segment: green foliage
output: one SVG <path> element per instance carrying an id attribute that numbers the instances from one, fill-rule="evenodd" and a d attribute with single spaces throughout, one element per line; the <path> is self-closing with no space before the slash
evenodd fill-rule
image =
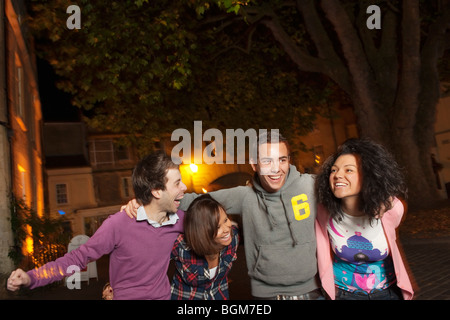
<path id="1" fill-rule="evenodd" d="M 30 25 L 36 37 L 38 53 L 41 57 L 49 61 L 61 78 L 58 87 L 72 94 L 74 105 L 85 110 L 91 110 L 89 124 L 98 129 L 114 132 L 134 132 L 151 140 L 165 129 L 165 122 L 158 121 L 170 112 L 164 104 L 170 93 L 186 86 L 191 73 L 191 51 L 195 50 L 195 36 L 188 28 L 190 13 L 185 12 L 186 8 L 170 1 L 158 1 L 157 7 L 154 2 L 129 0 L 125 1 L 100 1 L 94 2 L 85 0 L 77 2 L 81 9 L 81 30 L 69 30 L 65 26 L 68 15 L 64 12 L 69 2 L 62 0 L 50 1 L 33 1 L 30 20 Z"/>
<path id="2" fill-rule="evenodd" d="M 13 262 L 15 266 L 18 266 L 23 259 L 24 258 L 22 249 L 24 242 L 26 238 L 26 233 L 24 221 L 24 217 L 25 213 L 22 211 L 26 211 L 23 201 L 16 199 L 14 196 L 10 201 L 9 207 L 11 219 L 10 217 L 11 228 L 13 232 L 13 245 L 9 251 L 8 256 Z"/>
<path id="3" fill-rule="evenodd" d="M 47 213 L 43 217 L 39 217 L 36 212 L 27 206 L 22 199 L 14 197 L 10 200 L 11 221 L 11 226 L 13 233 L 13 244 L 7 256 L 12 259 L 15 267 L 22 266 L 28 269 L 38 267 L 63 255 L 67 249 L 66 249 L 71 237 L 71 233 L 64 230 L 63 223 L 66 221 L 64 217 L 56 218 L 51 218 Z M 32 227 L 33 252 L 28 260 L 23 253 L 23 246 L 27 237 L 26 226 Z"/>
<path id="4" fill-rule="evenodd" d="M 61 79 L 58 86 L 73 95 L 73 104 L 85 111 L 87 124 L 94 128 L 108 132 L 129 133 L 129 142 L 136 144 L 144 154 L 150 149 L 154 141 L 178 128 L 193 128 L 193 120 L 203 120 L 205 127 L 228 128 L 278 128 L 286 134 L 305 134 L 311 130 L 313 121 L 324 96 L 306 85 L 302 78 L 309 75 L 301 74 L 269 35 L 262 29 L 252 31 L 251 50 L 246 53 L 233 47 L 246 46 L 242 34 L 249 26 L 245 20 L 226 28 L 228 19 L 236 18 L 240 8 L 254 1 L 137 1 L 133 0 L 117 1 L 78 1 L 81 11 L 81 30 L 69 30 L 64 26 L 68 15 L 64 12 L 69 2 L 65 0 L 33 0 L 31 14 L 30 25 L 36 38 L 38 54 L 50 62 Z M 229 17 L 214 24 L 204 23 L 211 17 L 223 15 L 223 11 L 230 12 Z M 318 86 L 320 92 L 326 85 L 319 77 L 315 77 L 312 86 Z"/>

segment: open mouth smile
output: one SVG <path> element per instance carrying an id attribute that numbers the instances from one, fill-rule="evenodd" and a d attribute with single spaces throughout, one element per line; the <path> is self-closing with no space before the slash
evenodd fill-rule
<path id="1" fill-rule="evenodd" d="M 345 183 L 336 183 L 334 184 L 335 188 L 342 188 L 347 186 L 347 184 Z"/>
<path id="2" fill-rule="evenodd" d="M 180 206 L 180 202 L 181 200 L 184 196 L 183 194 L 180 198 L 179 196 L 178 198 L 174 200 L 174 202 L 177 208 L 178 207 Z"/>
<path id="3" fill-rule="evenodd" d="M 230 239 L 231 234 L 229 233 L 220 239 L 223 241 L 226 241 Z"/>

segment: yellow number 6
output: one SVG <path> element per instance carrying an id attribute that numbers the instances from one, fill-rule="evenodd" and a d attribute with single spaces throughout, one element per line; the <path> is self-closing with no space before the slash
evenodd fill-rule
<path id="1" fill-rule="evenodd" d="M 302 194 L 296 196 L 291 199 L 292 204 L 294 213 L 295 215 L 295 219 L 299 221 L 308 218 L 310 214 L 310 210 L 309 203 L 305 201 L 309 200 L 308 199 L 306 194 Z M 300 204 L 299 201 L 303 201 Z M 304 210 L 304 213 L 302 213 L 302 210 Z"/>

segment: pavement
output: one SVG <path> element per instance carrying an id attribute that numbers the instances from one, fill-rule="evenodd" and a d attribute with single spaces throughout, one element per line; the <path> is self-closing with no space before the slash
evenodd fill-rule
<path id="1" fill-rule="evenodd" d="M 450 300 L 450 278 L 447 273 L 448 266 L 450 266 L 450 237 L 427 239 L 418 239 L 402 236 L 400 240 L 415 290 L 415 300 Z M 8 293 L 1 299 L 10 300 L 102 300 L 102 287 L 108 280 L 108 270 L 109 258 L 106 256 L 97 261 L 98 279 L 90 279 L 89 284 L 82 282 L 81 289 L 74 289 L 70 290 L 61 282 L 46 287 L 33 290 L 23 290 L 18 293 Z M 235 262 L 229 276 L 229 291 L 231 300 L 248 300 L 252 299 L 249 280 L 245 260 L 245 246 L 240 246 L 238 252 L 238 258 Z M 170 279 L 174 271 L 172 263 L 168 273 Z"/>
<path id="2" fill-rule="evenodd" d="M 450 237 L 446 237 L 423 239 L 404 238 L 400 238 L 407 264 L 409 268 L 409 273 L 415 287 L 415 295 L 414 300 L 450 300 L 450 278 L 447 272 L 450 265 Z"/>

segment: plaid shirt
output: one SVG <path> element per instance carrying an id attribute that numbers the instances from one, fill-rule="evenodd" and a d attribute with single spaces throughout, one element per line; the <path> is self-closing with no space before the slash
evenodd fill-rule
<path id="1" fill-rule="evenodd" d="M 229 300 L 228 287 L 228 281 L 227 276 L 232 266 L 233 261 L 238 257 L 236 253 L 239 241 L 238 228 L 233 225 L 232 230 L 233 239 L 230 245 L 221 250 L 219 260 L 219 264 L 214 278 L 210 279 L 208 264 L 205 258 L 196 256 L 186 245 L 183 234 L 180 234 L 174 244 L 171 256 L 175 262 L 176 268 L 176 272 L 173 278 L 171 289 L 171 300 Z"/>

